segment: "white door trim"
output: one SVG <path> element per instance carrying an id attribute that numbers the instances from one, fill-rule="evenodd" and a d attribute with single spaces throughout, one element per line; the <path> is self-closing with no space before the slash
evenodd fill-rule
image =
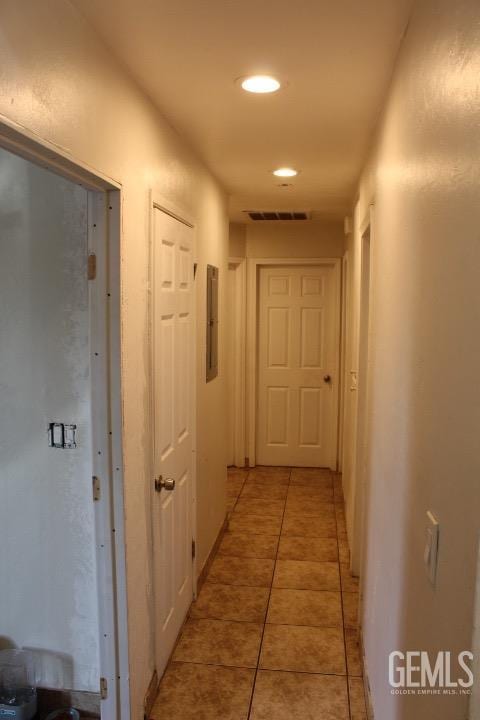
<path id="1" fill-rule="evenodd" d="M 341 258 L 300 258 L 256 258 L 248 259 L 247 276 L 247 350 L 246 379 L 247 405 L 247 441 L 248 463 L 250 467 L 254 467 L 256 463 L 256 437 L 258 382 L 258 341 L 257 337 L 258 317 L 259 269 L 263 266 L 273 266 L 292 265 L 305 266 L 312 265 L 319 266 L 326 265 L 333 266 L 338 287 L 337 296 L 340 289 Z M 340 326 L 340 313 L 337 312 L 335 332 L 339 338 Z M 337 460 L 337 446 L 331 459 L 331 466 L 335 468 Z M 336 393 L 335 414 L 335 423 L 338 415 L 338 393 Z M 336 445 L 338 445 L 338 435 Z"/>
<path id="2" fill-rule="evenodd" d="M 122 450 L 121 419 L 120 336 L 120 282 L 119 265 L 120 198 L 117 191 L 107 193 L 89 192 L 88 205 L 88 252 L 96 254 L 96 279 L 89 281 L 92 427 L 93 457 L 92 474 L 98 479 L 100 490 L 99 498 L 94 504 L 95 515 L 99 616 L 101 677 L 107 681 L 107 695 L 101 702 L 102 718 L 116 717 L 128 718 L 130 713 L 126 583 Z M 116 583 L 111 571 L 114 567 L 116 575 Z M 116 657 L 118 651 L 118 669 Z"/>
<path id="3" fill-rule="evenodd" d="M 356 350 L 357 380 L 357 390 L 358 396 L 356 414 L 354 421 L 354 438 L 352 476 L 354 483 L 353 506 L 353 531 L 351 545 L 351 569 L 354 574 L 361 576 L 364 563 L 366 520 L 368 505 L 369 483 L 368 451 L 370 444 L 370 414 L 372 385 L 371 376 L 371 348 L 373 305 L 372 291 L 374 272 L 373 259 L 374 237 L 374 205 L 371 204 L 359 228 L 360 242 L 360 283 L 358 344 Z M 366 236 L 368 232 L 368 286 L 365 285 Z M 364 355 L 362 360 L 362 346 Z M 365 317 L 366 311 L 369 317 Z"/>
<path id="4" fill-rule="evenodd" d="M 346 378 L 347 329 L 348 315 L 348 300 L 349 286 L 348 282 L 349 264 L 349 254 L 346 250 L 341 260 L 341 321 L 340 344 L 340 370 L 339 374 L 340 382 L 339 390 L 340 396 L 339 402 L 338 425 L 338 457 L 337 466 L 338 472 L 343 473 L 343 456 L 344 452 L 345 426 L 346 388 L 347 387 Z"/>
<path id="5" fill-rule="evenodd" d="M 237 351 L 235 355 L 233 384 L 234 390 L 233 394 L 234 426 L 234 466 L 239 467 L 244 467 L 246 454 L 246 404 L 245 399 L 246 369 L 246 258 L 233 257 L 228 259 L 228 265 L 235 265 L 235 286 L 234 290 L 235 298 L 234 318 L 233 316 L 235 345 Z"/>
<path id="6" fill-rule="evenodd" d="M 150 426 L 154 428 L 153 366 L 154 358 L 153 338 L 151 333 L 153 314 L 153 269 L 154 217 L 154 210 L 158 209 L 193 229 L 193 262 L 197 265 L 197 247 L 195 218 L 191 216 L 187 209 L 174 204 L 157 190 L 150 190 L 149 209 L 150 226 L 149 235 L 148 303 L 149 353 L 149 406 Z M 197 376 L 195 371 L 192 378 L 193 400 L 191 412 L 192 446 L 192 529 L 193 540 L 197 539 L 197 470 L 196 466 L 197 450 L 197 423 L 196 418 L 197 396 Z M 153 436 L 150 436 L 150 461 L 149 465 L 151 482 L 150 492 L 148 496 L 150 500 L 150 540 L 152 561 L 151 566 L 153 570 L 153 555 L 154 549 L 152 512 L 154 496 L 154 457 Z M 193 306 L 192 341 L 192 347 L 197 348 L 197 304 L 195 276 L 192 302 Z M 193 598 L 197 598 L 197 557 L 193 557 L 192 575 L 193 583 L 192 594 Z M 154 599 L 152 595 L 152 617 L 154 617 Z M 153 656 L 155 660 L 155 651 L 153 647 Z M 155 636 L 155 628 L 152 636 Z"/>
<path id="7" fill-rule="evenodd" d="M 105 720 L 115 717 L 119 720 L 130 720 L 129 652 L 128 643 L 123 474 L 121 391 L 120 304 L 120 226 L 121 184 L 61 151 L 57 147 L 2 116 L 0 120 L 0 146 L 34 163 L 85 187 L 88 191 L 88 248 L 97 255 L 97 279 L 92 282 L 89 289 L 90 335 L 91 353 L 92 439 L 95 450 L 91 473 L 100 479 L 100 499 L 95 502 L 95 544 L 98 586 L 100 669 L 100 677 L 107 679 L 107 695 L 101 702 L 101 716 Z"/>

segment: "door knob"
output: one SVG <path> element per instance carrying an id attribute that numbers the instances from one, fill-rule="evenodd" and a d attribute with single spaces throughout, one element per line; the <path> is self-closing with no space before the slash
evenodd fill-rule
<path id="1" fill-rule="evenodd" d="M 156 478 L 154 484 L 156 492 L 161 492 L 162 489 L 165 489 L 167 491 L 173 491 L 175 487 L 175 480 L 171 478 L 167 478 L 165 479 L 161 476 L 158 477 L 160 478 Z"/>
<path id="2" fill-rule="evenodd" d="M 331 383 L 332 378 L 331 377 L 332 376 L 328 375 L 329 374 L 325 375 L 323 379 L 326 384 Z"/>

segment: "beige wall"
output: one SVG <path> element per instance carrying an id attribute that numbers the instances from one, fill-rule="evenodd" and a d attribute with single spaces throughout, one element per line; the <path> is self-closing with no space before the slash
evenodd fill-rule
<path id="1" fill-rule="evenodd" d="M 238 223 L 230 223 L 230 256 L 235 257 L 250 257 L 255 258 L 276 257 L 281 258 L 290 257 L 294 258 L 303 257 L 341 257 L 344 251 L 345 241 L 342 221 L 316 221 L 260 221 L 243 225 Z"/>
<path id="2" fill-rule="evenodd" d="M 445 720 L 467 717 L 468 698 L 460 696 L 447 697 L 391 696 L 388 685 L 388 653 L 394 649 L 449 650 L 456 652 L 470 647 L 480 506 L 480 455 L 478 435 L 480 424 L 480 394 L 478 378 L 480 363 L 479 225 L 478 220 L 480 136 L 478 131 L 480 99 L 480 56 L 478 46 L 478 3 L 474 0 L 420 0 L 417 4 L 400 56 L 378 135 L 377 144 L 360 183 L 355 235 L 348 246 L 353 266 L 351 289 L 358 298 L 359 256 L 359 226 L 366 214 L 368 204 L 374 201 L 372 377 L 371 426 L 367 553 L 363 582 L 365 597 L 363 620 L 367 664 L 376 718 L 392 720 Z M 440 549 L 437 588 L 430 587 L 423 564 L 425 514 L 430 508 L 440 521 Z"/>
<path id="3" fill-rule="evenodd" d="M 229 257 L 234 258 L 246 257 L 246 225 L 241 223 L 229 223 Z"/>
<path id="4" fill-rule="evenodd" d="M 224 518 L 225 506 L 226 401 L 223 340 L 220 349 L 220 377 L 206 386 L 204 381 L 205 267 L 208 262 L 218 266 L 224 279 L 228 252 L 226 204 L 223 192 L 145 96 L 135 86 L 72 6 L 64 0 L 24 1 L 4 0 L 1 6 L 0 59 L 1 75 L 0 114 L 59 147 L 63 152 L 122 183 L 122 231 L 121 244 L 122 300 L 122 358 L 126 523 L 131 691 L 134 720 L 143 718 L 142 701 L 153 671 L 152 584 L 150 556 L 150 500 L 148 391 L 147 296 L 149 225 L 149 191 L 152 187 L 177 206 L 183 207 L 196 220 L 199 268 L 197 273 L 199 350 L 198 359 L 198 534 L 199 568 L 204 561 Z"/>

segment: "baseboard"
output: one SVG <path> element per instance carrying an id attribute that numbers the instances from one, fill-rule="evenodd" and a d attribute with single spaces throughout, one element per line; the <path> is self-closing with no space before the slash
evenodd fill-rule
<path id="1" fill-rule="evenodd" d="M 70 690 L 65 690 L 37 687 L 38 710 L 40 718 L 47 713 L 51 712 L 58 709 L 72 707 L 82 713 L 82 717 L 89 718 L 100 718 L 100 694 L 91 692 Z"/>
<path id="2" fill-rule="evenodd" d="M 363 678 L 365 698 L 367 714 L 367 720 L 374 720 L 374 713 L 369 679 L 366 661 L 363 633 L 360 627 L 359 632 L 359 640 L 362 663 L 363 671 Z"/>
<path id="3" fill-rule="evenodd" d="M 154 670 L 153 674 L 144 699 L 144 716 L 145 720 L 151 717 L 151 712 L 157 696 L 159 685 L 159 680 L 157 670 Z"/>
<path id="4" fill-rule="evenodd" d="M 225 519 L 223 524 L 220 529 L 216 540 L 199 575 L 197 581 L 197 594 L 199 593 L 207 577 L 210 570 L 211 565 L 220 545 L 224 535 L 228 528 L 229 519 L 228 514 Z"/>

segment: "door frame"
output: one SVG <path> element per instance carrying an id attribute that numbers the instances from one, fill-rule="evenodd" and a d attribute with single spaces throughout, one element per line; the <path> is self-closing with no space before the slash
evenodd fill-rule
<path id="1" fill-rule="evenodd" d="M 3 117 L 0 121 L 0 147 L 31 162 L 84 187 L 88 191 L 87 224 L 88 253 L 96 255 L 96 278 L 89 285 L 89 335 L 90 345 L 92 432 L 92 476 L 99 479 L 99 496 L 95 501 L 92 487 L 92 501 L 94 505 L 95 536 L 94 540 L 97 571 L 97 587 L 99 622 L 99 692 L 101 699 L 101 716 L 106 720 L 113 717 L 123 720 L 130 719 L 130 701 L 124 509 L 124 473 L 122 437 L 121 330 L 120 260 L 122 187 L 120 183 L 59 150 L 58 146 L 43 139 Z"/>
<path id="2" fill-rule="evenodd" d="M 246 283 L 247 277 L 246 258 L 236 257 L 230 257 L 228 261 L 229 269 L 232 264 L 235 268 L 235 286 L 234 290 L 235 304 L 233 317 L 235 346 L 238 350 L 234 362 L 233 395 L 234 439 L 234 466 L 244 468 L 246 459 L 246 338 Z"/>
<path id="3" fill-rule="evenodd" d="M 351 545 L 351 569 L 354 575 L 362 577 L 364 565 L 369 491 L 370 414 L 372 385 L 371 350 L 373 304 L 372 299 L 373 276 L 374 220 L 374 205 L 371 203 L 359 228 L 360 248 L 360 282 L 358 339 L 356 351 L 357 378 L 356 389 L 358 396 L 354 421 L 354 441 L 352 459 L 352 477 L 354 481 L 353 494 L 353 529 Z"/>
<path id="4" fill-rule="evenodd" d="M 335 323 L 335 336 L 339 338 L 340 328 L 340 312 L 341 258 L 300 258 L 253 258 L 248 260 L 247 271 L 247 352 L 246 375 L 247 407 L 247 439 L 248 467 L 255 467 L 256 461 L 257 412 L 258 402 L 258 320 L 259 270 L 265 266 L 333 266 L 335 277 L 338 306 Z M 334 420 L 336 427 L 338 425 L 340 377 L 335 395 Z M 331 456 L 331 466 L 337 468 L 338 431 L 337 431 L 335 447 Z"/>
<path id="5" fill-rule="evenodd" d="M 149 236 L 148 303 L 149 378 L 148 383 L 150 389 L 149 396 L 149 408 L 150 426 L 154 427 L 154 340 L 153 335 L 154 269 L 153 264 L 154 254 L 154 210 L 158 209 L 192 229 L 192 257 L 194 264 L 194 282 L 192 294 L 192 346 L 195 350 L 195 356 L 193 364 L 192 390 L 193 398 L 190 421 L 192 430 L 192 535 L 195 542 L 197 537 L 197 469 L 196 465 L 197 453 L 197 375 L 196 371 L 197 327 L 196 269 L 198 264 L 197 253 L 196 222 L 187 209 L 174 204 L 160 192 L 152 188 L 149 193 L 149 217 L 150 221 Z M 155 586 L 153 574 L 154 568 L 154 529 L 153 524 L 154 492 L 154 449 L 152 432 L 149 450 L 150 456 L 149 471 L 151 480 L 149 497 L 150 505 L 150 526 L 149 530 L 151 554 L 152 582 Z M 192 599 L 197 598 L 197 559 L 196 554 L 192 559 Z M 153 651 L 154 667 L 156 663 L 155 636 L 156 631 L 154 605 L 155 599 L 153 591 L 151 601 L 151 609 L 154 630 L 153 637 Z"/>
<path id="6" fill-rule="evenodd" d="M 348 340 L 349 314 L 349 254 L 347 249 L 341 259 L 341 272 L 342 276 L 341 281 L 341 321 L 340 344 L 340 394 L 338 420 L 338 454 L 337 469 L 339 473 L 343 472 L 343 464 L 345 436 L 346 393 L 347 386 L 346 377 L 347 344 Z"/>

